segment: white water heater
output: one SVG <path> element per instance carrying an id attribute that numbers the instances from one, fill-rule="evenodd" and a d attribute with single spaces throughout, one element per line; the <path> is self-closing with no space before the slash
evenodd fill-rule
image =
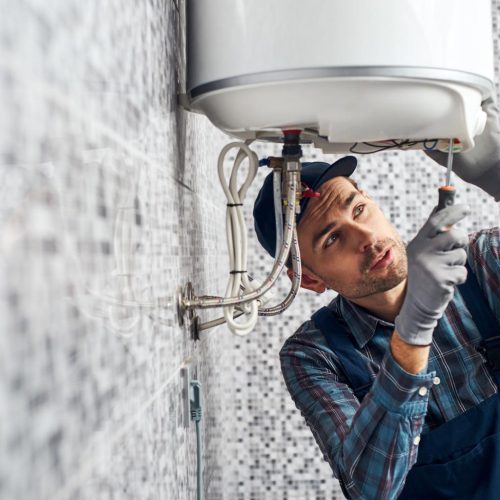
<path id="1" fill-rule="evenodd" d="M 413 147 L 446 149 L 448 138 L 458 139 L 465 150 L 474 146 L 474 137 L 484 129 L 485 116 L 480 103 L 493 94 L 493 53 L 490 0 L 188 0 L 188 64 L 187 87 L 191 109 L 203 112 L 218 128 L 243 139 L 256 138 L 276 139 L 282 137 L 282 129 L 299 128 L 326 152 L 356 152 L 356 147 L 401 145 L 401 149 Z"/>

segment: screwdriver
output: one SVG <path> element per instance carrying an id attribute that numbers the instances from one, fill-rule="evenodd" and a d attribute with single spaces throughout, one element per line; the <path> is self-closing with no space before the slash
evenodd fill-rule
<path id="1" fill-rule="evenodd" d="M 441 210 L 450 205 L 454 205 L 455 192 L 455 188 L 450 184 L 451 178 L 451 174 L 453 159 L 453 139 L 449 140 L 448 156 L 447 161 L 446 184 L 439 188 L 439 199 L 438 204 L 437 211 Z"/>

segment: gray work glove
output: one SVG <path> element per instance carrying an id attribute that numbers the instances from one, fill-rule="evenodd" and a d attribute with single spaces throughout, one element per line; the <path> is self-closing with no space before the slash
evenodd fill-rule
<path id="1" fill-rule="evenodd" d="M 455 228 L 442 230 L 446 226 L 454 224 L 469 214 L 468 206 L 458 204 L 449 206 L 437 212 L 435 207 L 429 218 L 413 240 L 407 245 L 408 267 L 408 278 L 405 299 L 399 314 L 395 320 L 395 328 L 400 336 L 406 343 L 414 345 L 429 345 L 432 341 L 432 335 L 438 320 L 443 314 L 454 293 L 454 286 L 465 282 L 467 275 L 465 264 L 467 256 L 465 248 L 468 244 L 468 237 L 465 231 Z"/>
<path id="2" fill-rule="evenodd" d="M 483 133 L 475 138 L 475 145 L 473 149 L 467 152 L 454 154 L 453 165 L 453 171 L 461 178 L 465 181 L 475 185 L 494 197 L 496 201 L 500 201 L 500 129 L 498 108 L 494 99 L 490 97 L 482 103 L 484 111 L 487 113 L 487 121 Z M 440 165 L 446 166 L 447 162 L 448 153 L 436 151 L 430 151 L 425 153 Z"/>

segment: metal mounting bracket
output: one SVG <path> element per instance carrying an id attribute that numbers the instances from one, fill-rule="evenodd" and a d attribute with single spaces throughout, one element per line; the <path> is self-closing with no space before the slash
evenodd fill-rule
<path id="1" fill-rule="evenodd" d="M 194 314 L 193 308 L 186 307 L 184 302 L 194 299 L 194 290 L 191 282 L 188 282 L 183 290 L 182 287 L 178 287 L 176 293 L 177 297 L 177 310 L 178 322 L 181 327 L 188 323 L 192 339 L 196 341 L 200 339 L 199 334 L 201 330 L 201 325 L 199 316 Z"/>
<path id="2" fill-rule="evenodd" d="M 185 300 L 189 301 L 194 298 L 194 290 L 191 282 L 188 282 L 183 290 L 181 286 L 177 288 L 177 313 L 179 325 L 182 327 L 185 323 L 185 315 L 189 321 L 193 321 L 194 313 L 192 309 L 185 306 Z"/>

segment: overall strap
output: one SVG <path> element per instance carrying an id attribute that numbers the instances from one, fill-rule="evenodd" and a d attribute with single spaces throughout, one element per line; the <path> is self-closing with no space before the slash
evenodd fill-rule
<path id="1" fill-rule="evenodd" d="M 356 346 L 353 339 L 345 325 L 342 324 L 328 307 L 323 307 L 311 316 L 315 324 L 321 331 L 325 337 L 328 344 L 332 351 L 336 354 L 343 373 L 347 379 L 349 385 L 360 402 L 369 390 L 373 382 L 367 369 L 367 366 Z"/>
<path id="2" fill-rule="evenodd" d="M 496 381 L 497 385 L 500 390 L 500 326 L 498 321 L 495 317 L 478 282 L 468 263 L 466 263 L 468 274 L 466 282 L 458 286 L 458 288 L 471 315 L 473 320 L 482 336 L 482 340 L 481 349 L 487 360 L 490 369 Z"/>

